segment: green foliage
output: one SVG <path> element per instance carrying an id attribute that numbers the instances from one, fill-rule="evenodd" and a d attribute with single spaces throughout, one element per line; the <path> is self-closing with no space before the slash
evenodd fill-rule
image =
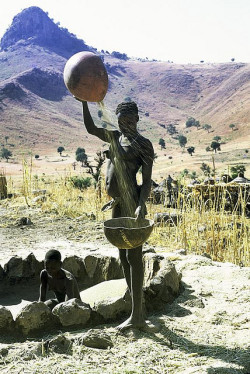
<path id="1" fill-rule="evenodd" d="M 8 150 L 9 149 L 3 147 L 1 150 L 0 156 L 3 158 L 5 158 L 7 161 L 8 163 L 8 159 L 12 156 L 12 152 Z"/>
<path id="2" fill-rule="evenodd" d="M 198 177 L 196 171 L 192 171 L 190 174 L 190 178 L 195 179 Z"/>
<path id="3" fill-rule="evenodd" d="M 216 141 L 212 141 L 211 146 L 210 144 L 211 149 L 213 149 L 216 154 L 217 150 L 221 150 L 220 147 L 221 144 L 220 143 Z"/>
<path id="4" fill-rule="evenodd" d="M 169 135 L 173 135 L 178 133 L 178 132 L 175 125 L 171 124 L 169 124 L 168 126 L 167 124 L 166 130 Z"/>
<path id="5" fill-rule="evenodd" d="M 74 176 L 69 179 L 74 187 L 79 189 L 82 190 L 86 189 L 91 186 L 91 177 L 84 177 Z"/>
<path id="6" fill-rule="evenodd" d="M 165 148 L 164 149 L 166 148 L 165 141 L 163 138 L 160 138 L 158 143 L 161 147 L 161 149 Z"/>
<path id="7" fill-rule="evenodd" d="M 195 147 L 191 146 L 187 148 L 187 152 L 192 156 L 192 155 L 195 151 Z"/>
<path id="8" fill-rule="evenodd" d="M 79 152 L 81 153 L 77 153 L 76 156 L 76 161 L 80 162 L 82 163 L 82 167 L 84 163 L 85 162 L 87 161 L 87 156 L 85 152 Z"/>
<path id="9" fill-rule="evenodd" d="M 244 175 L 244 173 L 246 170 L 245 166 L 241 164 L 237 164 L 239 165 L 232 166 L 230 169 L 232 178 L 235 178 L 240 174 Z"/>
<path id="10" fill-rule="evenodd" d="M 213 139 L 214 140 L 218 142 L 222 139 L 221 138 L 220 136 L 214 136 Z"/>
<path id="11" fill-rule="evenodd" d="M 199 126 L 200 128 L 200 122 L 195 119 L 196 118 L 191 117 L 190 116 L 186 122 L 186 127 L 189 128 L 187 127 L 191 127 L 193 126 L 198 128 Z"/>
<path id="12" fill-rule="evenodd" d="M 180 176 L 183 177 L 184 177 L 188 176 L 189 172 L 189 170 L 185 168 L 184 170 L 180 172 Z"/>
<path id="13" fill-rule="evenodd" d="M 88 158 L 85 152 L 85 149 L 80 147 L 78 147 L 75 153 L 76 155 L 76 161 L 80 162 L 82 163 L 82 167 L 85 161 L 86 163 Z"/>
<path id="14" fill-rule="evenodd" d="M 39 159 L 40 156 L 37 154 L 35 155 L 35 159 Z"/>
<path id="15" fill-rule="evenodd" d="M 101 119 L 103 115 L 103 114 L 102 110 L 98 110 L 98 117 Z"/>
<path id="16" fill-rule="evenodd" d="M 206 176 L 210 176 L 211 172 L 211 169 L 209 165 L 205 163 L 202 163 L 202 166 L 200 168 L 204 174 Z"/>
<path id="17" fill-rule="evenodd" d="M 76 155 L 80 153 L 85 153 L 85 149 L 80 147 L 78 147 L 75 153 Z"/>
<path id="18" fill-rule="evenodd" d="M 57 151 L 60 155 L 61 157 L 62 152 L 66 149 L 62 146 L 59 146 L 57 149 Z"/>
<path id="19" fill-rule="evenodd" d="M 205 124 L 201 127 L 209 133 L 211 128 L 212 128 L 212 126 L 208 124 Z"/>
<path id="20" fill-rule="evenodd" d="M 236 126 L 235 124 L 230 124 L 229 127 L 230 128 L 232 129 L 232 132 Z"/>
<path id="21" fill-rule="evenodd" d="M 206 148 L 206 152 L 212 151 L 211 150 L 211 149 L 208 145 Z"/>
<path id="22" fill-rule="evenodd" d="M 178 137 L 179 145 L 184 148 L 187 142 L 187 138 L 183 135 L 179 135 Z"/>

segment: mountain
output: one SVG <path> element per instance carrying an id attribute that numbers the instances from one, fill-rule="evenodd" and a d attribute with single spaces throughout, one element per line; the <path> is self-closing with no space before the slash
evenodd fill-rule
<path id="1" fill-rule="evenodd" d="M 6 135 L 13 146 L 13 153 L 18 154 L 25 149 L 47 153 L 51 152 L 62 144 L 69 152 L 73 152 L 77 146 L 84 146 L 90 153 L 101 147 L 102 143 L 87 134 L 82 123 L 81 105 L 67 91 L 63 81 L 63 69 L 68 58 L 75 53 L 84 50 L 98 53 L 104 61 L 109 77 L 109 89 L 104 101 L 104 108 L 94 104 L 89 105 L 95 121 L 99 126 L 116 124 L 115 109 L 119 102 L 132 99 L 137 102 L 140 112 L 139 131 L 154 142 L 163 170 L 165 163 L 163 154 L 173 155 L 182 159 L 184 157 L 177 140 L 178 134 L 184 134 L 188 139 L 187 145 L 195 146 L 196 150 L 194 157 L 189 156 L 190 164 L 196 160 L 197 165 L 211 157 L 204 149 L 211 144 L 214 136 L 221 136 L 223 143 L 220 162 L 243 162 L 243 153 L 250 145 L 250 64 L 234 62 L 219 64 L 178 65 L 173 63 L 130 58 L 117 52 L 98 51 L 85 43 L 67 30 L 54 23 L 44 11 L 37 7 L 30 7 L 15 16 L 11 25 L 1 39 L 0 64 L 0 140 L 3 145 Z M 208 132 L 201 128 L 186 128 L 185 124 L 188 117 L 194 117 L 201 125 L 210 124 L 212 129 Z M 158 141 L 161 137 L 166 140 L 167 151 L 159 151 Z M 176 127 L 176 134 L 169 135 L 170 124 Z M 228 125 L 235 124 L 234 132 Z"/>

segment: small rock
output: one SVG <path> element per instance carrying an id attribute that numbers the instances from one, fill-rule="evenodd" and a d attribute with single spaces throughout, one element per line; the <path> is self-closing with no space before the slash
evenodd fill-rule
<path id="1" fill-rule="evenodd" d="M 4 270 L 7 277 L 13 283 L 21 281 L 26 280 L 35 276 L 37 276 L 38 277 L 40 273 L 43 268 L 43 264 L 36 259 L 33 253 L 31 253 L 24 259 L 20 258 L 22 257 L 17 256 L 13 256 L 4 266 Z"/>
<path id="2" fill-rule="evenodd" d="M 87 254 L 83 259 L 87 275 L 86 283 L 90 286 L 100 283 L 107 280 L 113 279 L 117 279 L 123 277 L 123 273 L 121 265 L 119 260 L 115 257 L 111 255 L 93 254 Z"/>
<path id="3" fill-rule="evenodd" d="M 61 334 L 50 340 L 45 342 L 44 344 L 47 349 L 47 350 L 51 350 L 56 353 L 63 354 L 72 354 L 72 341 L 69 339 L 64 336 L 66 335 Z"/>
<path id="4" fill-rule="evenodd" d="M 180 250 L 175 250 L 175 253 L 181 255 L 186 255 L 187 254 L 187 250 L 185 249 L 178 249 Z"/>
<path id="5" fill-rule="evenodd" d="M 55 320 L 51 311 L 45 303 L 41 302 L 32 302 L 31 304 L 25 305 L 17 315 L 16 318 L 16 325 L 21 331 L 25 335 L 27 335 L 31 332 L 44 331 L 44 329 L 51 326 Z"/>
<path id="6" fill-rule="evenodd" d="M 88 332 L 81 335 L 78 341 L 79 343 L 88 347 L 99 349 L 107 349 L 114 346 L 110 336 L 106 333 L 101 330 L 94 330 L 92 329 L 88 331 Z"/>
<path id="7" fill-rule="evenodd" d="M 48 199 L 47 198 L 45 195 L 40 195 L 42 196 L 38 196 L 33 199 L 32 198 L 32 203 L 44 202 Z"/>
<path id="8" fill-rule="evenodd" d="M 202 254 L 200 255 L 207 258 L 209 259 L 212 259 L 211 255 L 205 252 Z"/>
<path id="9" fill-rule="evenodd" d="M 81 280 L 85 279 L 87 275 L 83 259 L 75 255 L 76 256 L 70 256 L 65 258 L 62 265 L 64 269 L 68 270 L 70 272 L 74 275 L 74 277 Z"/>
<path id="10" fill-rule="evenodd" d="M 184 305 L 190 307 L 205 308 L 205 305 L 202 299 L 200 298 L 195 298 L 197 299 L 193 299 L 187 300 L 184 304 Z"/>
<path id="11" fill-rule="evenodd" d="M 6 356 L 8 353 L 8 348 L 4 348 L 6 347 L 2 348 L 0 346 L 0 356 Z"/>
<path id="12" fill-rule="evenodd" d="M 33 189 L 32 194 L 36 196 L 41 195 L 45 195 L 47 191 L 45 190 L 47 189 L 37 189 L 39 190 L 34 190 Z"/>
<path id="13" fill-rule="evenodd" d="M 16 225 L 19 226 L 31 225 L 33 224 L 30 218 L 28 217 L 23 217 L 19 218 L 16 222 Z"/>
<path id="14" fill-rule="evenodd" d="M 89 305 L 75 298 L 69 300 L 65 302 L 63 302 L 57 305 L 53 308 L 53 314 L 58 317 L 63 327 L 64 326 L 72 326 L 79 325 L 83 326 L 86 325 L 90 318 L 91 313 L 91 309 Z"/>
<path id="15" fill-rule="evenodd" d="M 0 331 L 2 331 L 8 329 L 12 327 L 14 322 L 13 319 L 13 317 L 10 311 L 5 307 L 0 305 Z"/>

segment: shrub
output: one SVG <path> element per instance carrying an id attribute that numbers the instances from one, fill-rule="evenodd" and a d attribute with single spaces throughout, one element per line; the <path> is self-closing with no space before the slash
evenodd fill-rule
<path id="1" fill-rule="evenodd" d="M 91 186 L 91 177 L 84 177 L 74 176 L 69 179 L 74 187 L 79 189 L 82 190 L 86 189 Z"/>
<path id="2" fill-rule="evenodd" d="M 239 165 L 232 166 L 230 169 L 232 177 L 232 178 L 236 178 L 239 174 L 244 175 L 244 173 L 246 170 L 245 166 L 241 164 L 237 164 Z"/>

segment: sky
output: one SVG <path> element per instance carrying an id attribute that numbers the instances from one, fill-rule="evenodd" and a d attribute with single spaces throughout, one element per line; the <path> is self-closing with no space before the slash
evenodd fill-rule
<path id="1" fill-rule="evenodd" d="M 14 16 L 22 10 L 30 6 L 37 6 L 44 10 L 56 22 L 60 22 L 60 26 L 65 27 L 79 38 L 84 40 L 86 44 L 99 50 L 116 51 L 126 54 L 130 57 L 137 57 L 169 61 L 176 63 L 198 63 L 202 60 L 206 62 L 229 62 L 233 58 L 238 62 L 250 62 L 250 0 L 6 0 L 2 0 L 0 15 L 0 39 L 11 24 Z"/>

